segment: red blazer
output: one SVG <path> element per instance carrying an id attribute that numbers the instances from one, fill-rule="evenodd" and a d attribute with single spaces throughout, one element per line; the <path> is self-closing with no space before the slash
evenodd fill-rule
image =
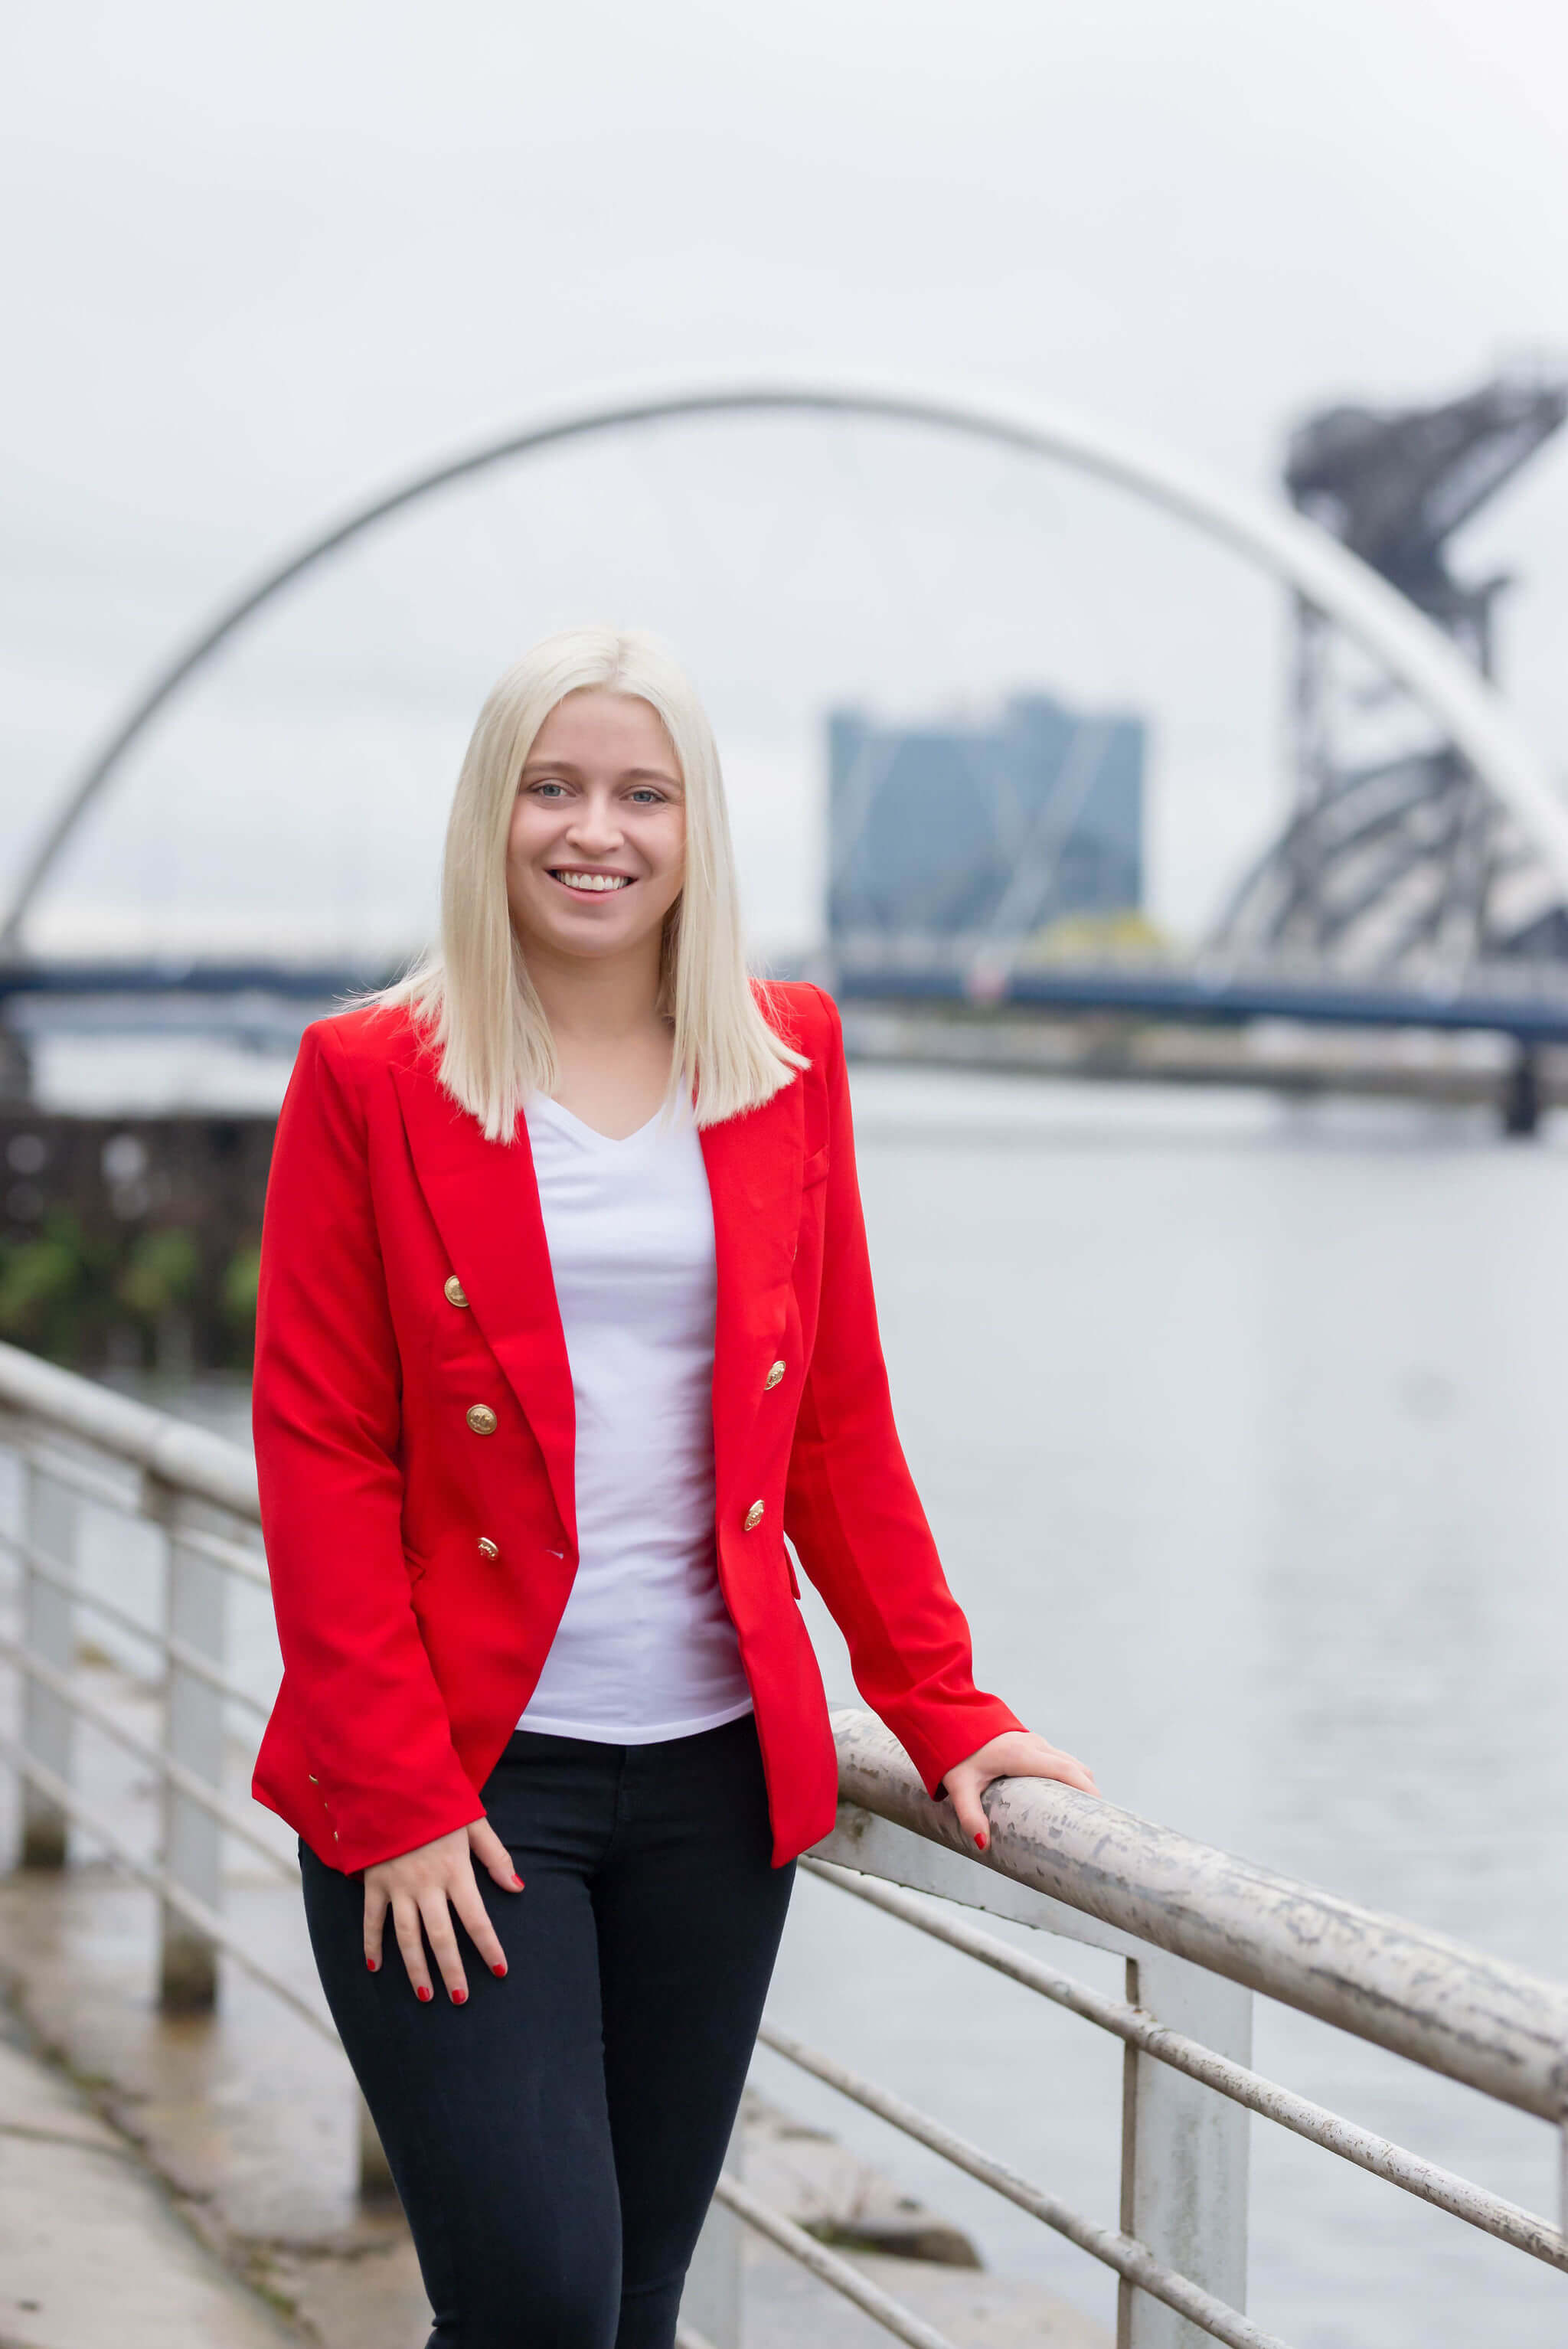
<path id="1" fill-rule="evenodd" d="M 532 1691 L 563 1610 L 575 1568 L 573 1395 L 525 1124 L 500 1145 L 444 1092 L 406 1012 L 375 1008 L 320 1020 L 305 1030 L 278 1125 L 263 1227 L 253 1401 L 256 1464 L 284 1675 L 258 1757 L 253 1790 L 332 1866 L 357 1871 L 481 1816 L 480 1795 Z M 764 1008 L 812 1064 L 763 1107 L 701 1131 L 716 1234 L 717 1297 L 713 1395 L 717 1568 L 754 1700 L 779 1865 L 829 1832 L 836 1818 L 837 1765 L 819 1668 L 799 1610 L 786 1534 L 846 1635 L 858 1687 L 903 1744 L 934 1794 L 945 1769 L 1017 1720 L 973 1683 L 967 1624 L 949 1591 L 896 1435 L 880 1346 L 854 1162 L 841 1035 L 834 1005 L 813 986 L 770 988 Z"/>

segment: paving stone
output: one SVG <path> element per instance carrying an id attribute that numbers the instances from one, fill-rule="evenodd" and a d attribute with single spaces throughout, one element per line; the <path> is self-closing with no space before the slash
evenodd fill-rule
<path id="1" fill-rule="evenodd" d="M 183 2222 L 165 2191 L 129 2147 L 103 2126 L 55 2073 L 12 2046 L 0 2047 L 0 2341 L 5 2349 L 171 2349 L 171 2344 L 201 2344 L 201 2349 L 278 2349 L 290 2336 L 263 2302 L 225 2270 Z"/>

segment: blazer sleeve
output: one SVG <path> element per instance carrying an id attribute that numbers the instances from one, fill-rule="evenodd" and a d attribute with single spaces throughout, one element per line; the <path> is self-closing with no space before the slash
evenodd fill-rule
<path id="1" fill-rule="evenodd" d="M 399 1354 L 377 1238 L 364 1105 L 328 1021 L 306 1028 L 279 1120 L 263 1217 L 253 1412 L 262 1518 L 285 1675 L 344 1870 L 358 1869 L 430 1840 L 484 1815 L 473 1785 L 454 1750 L 449 1718 L 413 1611 L 402 1544 L 401 1384 Z"/>
<path id="2" fill-rule="evenodd" d="M 785 1530 L 846 1638 L 857 1688 L 903 1745 L 933 1796 L 940 1792 L 944 1771 L 1000 1733 L 1023 1726 L 1006 1704 L 974 1685 L 969 1625 L 950 1591 L 896 1432 L 880 1339 L 855 1160 L 841 1028 L 835 1005 L 822 994 L 829 1029 L 823 1063 L 830 1117 L 820 1318 L 798 1422 L 786 1495 Z"/>

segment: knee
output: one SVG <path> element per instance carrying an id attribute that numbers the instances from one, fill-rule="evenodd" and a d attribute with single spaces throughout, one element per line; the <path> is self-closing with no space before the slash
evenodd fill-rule
<path id="1" fill-rule="evenodd" d="M 615 2241 L 559 2240 L 548 2247 L 510 2232 L 489 2241 L 465 2262 L 438 2310 L 428 2349 L 614 2349 L 620 2302 L 620 2259 Z"/>

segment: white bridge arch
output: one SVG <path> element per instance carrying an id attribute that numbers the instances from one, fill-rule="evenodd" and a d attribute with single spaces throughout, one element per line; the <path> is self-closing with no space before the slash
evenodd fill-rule
<path id="1" fill-rule="evenodd" d="M 281 593 L 349 543 L 414 503 L 481 471 L 571 441 L 675 419 L 716 414 L 817 413 L 920 424 L 1063 463 L 1174 514 L 1289 585 L 1338 625 L 1427 710 L 1499 802 L 1511 812 L 1568 896 L 1568 808 L 1501 698 L 1431 622 L 1326 532 L 1288 508 L 1230 485 L 1181 458 L 1091 418 L 1004 394 L 959 387 L 923 387 L 819 370 L 798 376 L 771 370 L 758 377 L 647 382 L 574 400 L 470 451 L 425 470 L 356 508 L 252 584 L 171 657 L 100 747 L 70 791 L 22 874 L 0 923 L 0 953 L 18 954 L 26 915 L 73 832 L 148 727 L 215 652 Z"/>

